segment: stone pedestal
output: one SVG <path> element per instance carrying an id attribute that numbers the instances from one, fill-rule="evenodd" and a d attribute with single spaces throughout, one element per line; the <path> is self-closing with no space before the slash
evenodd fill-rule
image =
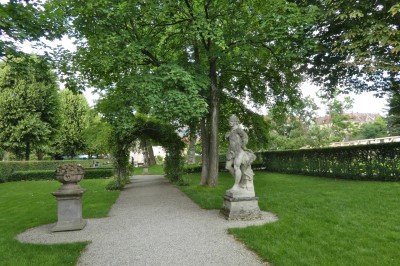
<path id="1" fill-rule="evenodd" d="M 56 224 L 52 229 L 53 232 L 66 231 L 80 230 L 85 227 L 87 222 L 82 218 L 82 197 L 85 190 L 80 187 L 77 183 L 83 178 L 84 172 L 83 168 L 79 166 L 75 165 L 64 165 L 57 168 L 56 176 L 59 181 L 64 184 L 59 189 L 51 194 L 56 197 L 58 210 L 58 220 Z"/>
<path id="2" fill-rule="evenodd" d="M 52 229 L 53 232 L 66 231 L 80 230 L 85 227 L 87 222 L 82 217 L 82 196 L 85 191 L 84 189 L 79 189 L 68 191 L 61 189 L 51 194 L 57 198 L 58 216 L 58 220 L 56 225 Z"/>
<path id="3" fill-rule="evenodd" d="M 261 213 L 260 209 L 258 205 L 258 199 L 254 193 L 246 194 L 248 193 L 238 193 L 232 192 L 228 190 L 224 197 L 224 204 L 222 210 L 221 208 L 221 213 L 229 220 L 252 220 L 261 218 Z"/>

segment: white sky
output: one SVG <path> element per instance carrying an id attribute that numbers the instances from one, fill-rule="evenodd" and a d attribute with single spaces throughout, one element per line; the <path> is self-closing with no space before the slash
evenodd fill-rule
<path id="1" fill-rule="evenodd" d="M 375 97 L 373 92 L 364 92 L 366 93 L 359 94 L 351 93 L 345 96 L 350 96 L 354 101 L 352 112 L 355 113 L 378 113 L 382 115 L 386 115 L 387 111 L 387 98 L 379 98 Z M 318 86 L 312 85 L 308 83 L 304 83 L 301 87 L 304 96 L 309 96 L 313 97 L 315 101 L 320 108 L 318 115 L 323 115 L 327 112 L 323 107 L 320 100 L 316 95 L 320 88 Z"/>

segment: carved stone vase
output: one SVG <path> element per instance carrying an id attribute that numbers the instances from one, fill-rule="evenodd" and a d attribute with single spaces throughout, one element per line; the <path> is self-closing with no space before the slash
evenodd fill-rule
<path id="1" fill-rule="evenodd" d="M 80 187 L 78 183 L 84 178 L 84 168 L 78 165 L 66 164 L 65 165 L 59 166 L 56 171 L 56 179 L 63 184 L 59 189 L 51 194 L 56 197 L 58 205 L 58 220 L 56 224 L 52 229 L 53 232 L 66 231 L 80 230 L 85 227 L 87 222 L 82 217 L 82 197 L 85 190 Z"/>

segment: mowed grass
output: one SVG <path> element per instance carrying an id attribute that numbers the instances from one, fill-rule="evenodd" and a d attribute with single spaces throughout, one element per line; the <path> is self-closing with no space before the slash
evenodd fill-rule
<path id="1" fill-rule="evenodd" d="M 247 247 L 253 250 L 264 260 L 276 265 L 399 265 L 400 257 L 400 183 L 351 181 L 283 174 L 257 172 L 255 176 L 255 187 L 261 209 L 275 213 L 279 218 L 278 222 L 261 226 L 256 226 L 240 229 L 231 229 L 230 233 L 245 243 Z M 233 185 L 233 178 L 227 173 L 221 173 L 218 186 L 214 188 L 206 188 L 197 185 L 200 179 L 199 174 L 186 175 L 185 178 L 191 185 L 181 188 L 187 195 L 204 208 L 222 208 L 224 191 Z"/>
<path id="2" fill-rule="evenodd" d="M 153 175 L 164 175 L 164 166 L 162 165 L 150 165 L 148 169 L 148 174 Z M 142 175 L 143 173 L 143 167 L 141 166 L 139 167 L 135 167 L 134 170 L 133 175 Z"/>
<path id="3" fill-rule="evenodd" d="M 58 189 L 61 184 L 57 181 L 30 181 L 26 182 L 13 182 L 0 184 L 0 265 L 75 265 L 79 257 L 80 253 L 88 243 L 48 245 L 26 244 L 18 242 L 15 238 L 17 234 L 26 230 L 26 229 L 45 224 L 53 223 L 57 221 L 57 205 L 55 197 L 50 194 Z M 101 179 L 95 180 L 84 180 L 79 184 L 87 190 L 83 196 L 83 218 L 94 218 L 105 217 L 118 196 L 120 192 L 114 192 L 106 191 L 105 187 L 107 180 Z"/>

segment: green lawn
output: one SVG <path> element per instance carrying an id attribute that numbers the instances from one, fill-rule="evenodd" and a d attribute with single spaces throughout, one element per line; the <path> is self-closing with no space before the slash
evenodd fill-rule
<path id="1" fill-rule="evenodd" d="M 153 175 L 164 175 L 163 165 L 151 165 L 148 170 L 148 174 Z M 134 170 L 134 175 L 139 175 L 143 174 L 143 168 L 142 166 L 140 167 L 135 167 Z"/>
<path id="2" fill-rule="evenodd" d="M 303 176 L 258 172 L 255 176 L 255 186 L 261 209 L 272 212 L 278 215 L 279 219 L 276 223 L 239 229 L 231 229 L 230 233 L 242 241 L 262 258 L 274 265 L 399 265 L 400 256 L 400 183 L 369 182 L 361 181 L 349 181 Z M 218 187 L 210 189 L 198 186 L 199 174 L 192 174 L 184 176 L 191 186 L 180 188 L 198 204 L 205 208 L 222 208 L 224 191 L 233 185 L 233 178 L 226 173 L 221 173 Z"/>
<path id="3" fill-rule="evenodd" d="M 56 181 L 29 181 L 27 182 L 13 182 L 0 184 L 0 265 L 75 265 L 79 257 L 80 253 L 85 247 L 87 243 L 83 243 L 56 245 L 47 245 L 25 244 L 20 243 L 14 239 L 17 234 L 24 231 L 29 228 L 44 224 L 53 223 L 57 221 L 56 199 L 50 193 L 55 191 L 62 185 Z M 107 215 L 109 210 L 119 195 L 119 192 L 109 192 L 104 189 L 105 185 L 108 180 L 102 179 L 95 180 L 84 180 L 79 184 L 87 190 L 83 197 L 83 214 L 84 218 L 88 218 L 103 217 Z"/>

